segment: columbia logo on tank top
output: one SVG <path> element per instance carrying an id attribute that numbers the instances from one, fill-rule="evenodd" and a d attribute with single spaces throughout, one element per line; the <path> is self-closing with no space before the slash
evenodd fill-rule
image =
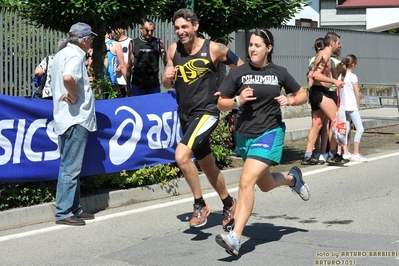
<path id="1" fill-rule="evenodd" d="M 246 75 L 241 78 L 243 84 L 246 85 L 254 84 L 273 85 L 278 85 L 278 77 L 274 75 Z"/>
<path id="2" fill-rule="evenodd" d="M 201 58 L 195 58 L 188 61 L 188 62 L 183 65 L 176 65 L 175 67 L 177 70 L 175 77 L 175 81 L 179 78 L 180 78 L 186 83 L 189 85 L 193 84 L 195 82 L 201 78 L 205 75 L 210 71 L 209 66 L 211 62 L 207 59 Z M 201 53 L 201 57 L 205 54 L 206 57 L 206 53 Z"/>

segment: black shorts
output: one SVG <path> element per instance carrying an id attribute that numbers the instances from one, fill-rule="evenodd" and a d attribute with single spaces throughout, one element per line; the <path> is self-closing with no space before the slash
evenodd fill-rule
<path id="1" fill-rule="evenodd" d="M 318 85 L 314 85 L 310 88 L 309 101 L 312 111 L 316 111 L 320 109 L 320 107 L 319 106 L 323 99 L 323 96 L 325 96 L 331 99 L 333 99 L 332 93 L 328 90 L 330 89 L 323 86 Z"/>
<path id="2" fill-rule="evenodd" d="M 192 150 L 194 156 L 198 161 L 204 158 L 212 152 L 210 145 L 209 138 L 214 129 L 218 126 L 219 117 L 214 115 L 205 114 L 195 118 L 192 121 L 188 122 L 181 120 L 180 121 L 181 126 L 183 134 L 183 138 L 181 139 L 180 143 L 184 144 Z"/>

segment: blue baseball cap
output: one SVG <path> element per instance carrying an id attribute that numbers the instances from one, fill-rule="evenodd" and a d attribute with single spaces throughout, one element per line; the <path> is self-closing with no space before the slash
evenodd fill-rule
<path id="1" fill-rule="evenodd" d="M 81 38 L 92 35 L 98 36 L 96 33 L 92 32 L 92 30 L 91 26 L 85 23 L 79 22 L 73 25 L 72 25 L 69 31 L 69 33 L 75 33 L 79 39 L 80 38 Z"/>

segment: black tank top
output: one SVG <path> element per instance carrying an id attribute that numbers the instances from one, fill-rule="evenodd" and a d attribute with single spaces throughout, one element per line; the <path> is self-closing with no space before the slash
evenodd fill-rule
<path id="1" fill-rule="evenodd" d="M 185 51 L 183 44 L 179 41 L 177 43 L 177 47 L 173 59 L 173 63 L 177 71 L 175 78 L 175 87 L 177 95 L 178 111 L 180 118 L 185 121 L 190 121 L 194 118 L 204 114 L 219 115 L 219 111 L 216 106 L 217 98 L 213 95 L 217 90 L 217 86 L 216 81 L 218 77 L 217 72 L 218 72 L 211 59 L 210 54 L 210 40 L 205 40 L 204 44 L 196 54 L 192 55 L 188 55 Z"/>

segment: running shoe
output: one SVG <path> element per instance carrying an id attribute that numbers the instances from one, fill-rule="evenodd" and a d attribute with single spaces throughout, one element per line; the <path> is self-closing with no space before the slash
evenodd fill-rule
<path id="1" fill-rule="evenodd" d="M 352 156 L 352 154 L 350 153 L 346 154 L 344 154 L 342 155 L 343 159 L 351 160 Z"/>
<path id="2" fill-rule="evenodd" d="M 238 256 L 239 252 L 240 246 L 241 245 L 236 233 L 234 232 L 230 226 L 228 227 L 229 231 L 230 232 L 226 235 L 224 234 L 220 234 L 216 235 L 215 239 L 218 244 L 225 249 L 225 251 L 229 254 L 234 256 Z"/>
<path id="3" fill-rule="evenodd" d="M 233 226 L 234 224 L 235 217 L 235 213 L 237 201 L 234 197 L 232 200 L 232 206 L 229 208 L 223 208 L 223 214 L 224 218 L 222 222 L 223 228 L 224 229 L 225 229 L 229 226 Z"/>
<path id="4" fill-rule="evenodd" d="M 189 223 L 190 227 L 199 227 L 204 226 L 207 222 L 207 217 L 210 215 L 211 211 L 205 201 L 205 206 L 194 204 L 194 211 L 191 219 Z"/>
<path id="5" fill-rule="evenodd" d="M 340 155 L 337 152 L 334 156 L 330 156 L 327 160 L 327 163 L 331 164 L 342 165 L 349 162 L 351 160 L 345 159 Z"/>
<path id="6" fill-rule="evenodd" d="M 325 163 L 323 161 L 323 163 L 319 160 L 316 158 L 312 156 L 310 157 L 304 157 L 304 158 L 301 163 L 303 165 L 317 165 Z"/>
<path id="7" fill-rule="evenodd" d="M 351 160 L 354 161 L 362 162 L 366 162 L 368 161 L 367 158 L 366 158 L 360 154 L 358 154 L 354 155 L 356 154 L 352 155 Z"/>
<path id="8" fill-rule="evenodd" d="M 319 159 L 318 159 L 320 163 L 320 164 L 324 164 L 326 161 L 326 159 L 323 154 L 320 154 L 319 157 Z"/>
<path id="9" fill-rule="evenodd" d="M 297 167 L 295 166 L 291 168 L 291 170 L 287 173 L 290 175 L 295 179 L 295 182 L 294 186 L 290 186 L 294 194 L 297 194 L 305 201 L 309 200 L 310 196 L 310 191 L 308 187 L 304 181 L 303 182 L 302 174 L 301 170 Z"/>

